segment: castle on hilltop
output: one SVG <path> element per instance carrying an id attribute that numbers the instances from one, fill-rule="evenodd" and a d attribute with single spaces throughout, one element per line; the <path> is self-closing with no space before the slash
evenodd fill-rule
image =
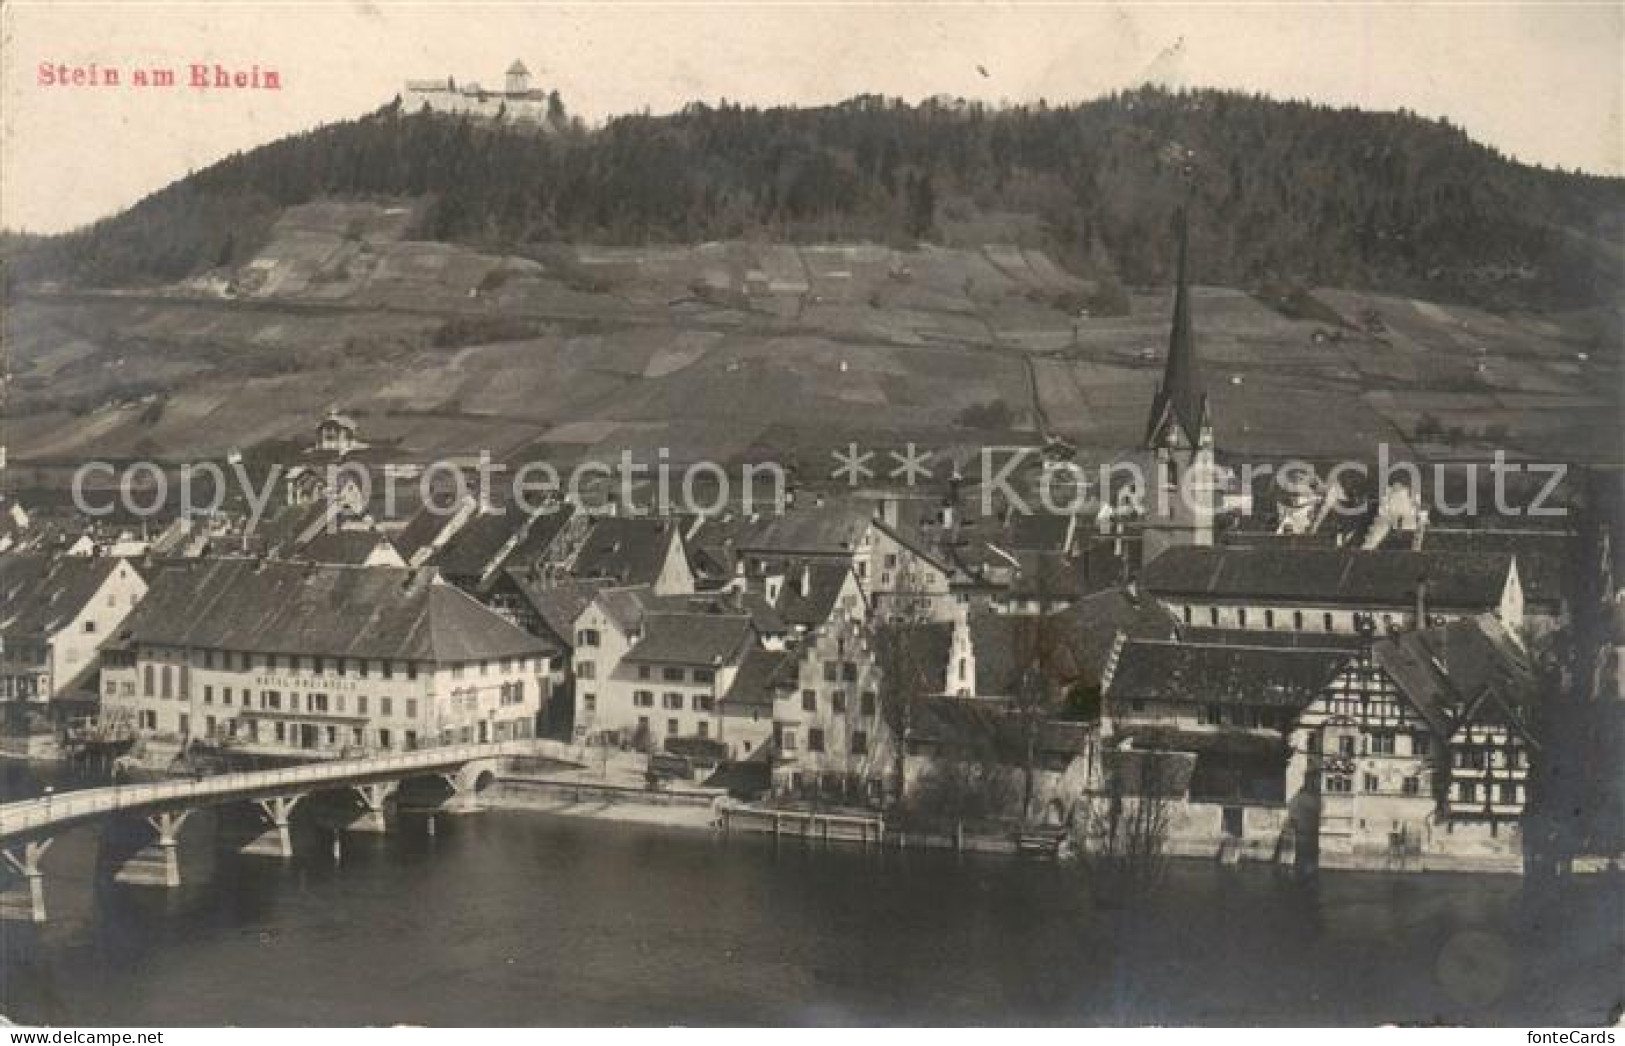
<path id="1" fill-rule="evenodd" d="M 487 89 L 472 81 L 460 83 L 452 76 L 439 79 L 406 81 L 402 99 L 407 111 L 414 112 L 426 105 L 433 111 L 451 113 L 466 113 L 489 119 L 503 118 L 509 120 L 542 124 L 562 121 L 563 112 L 556 93 L 531 86 L 531 74 L 522 61 L 516 59 L 506 71 L 502 90 Z"/>

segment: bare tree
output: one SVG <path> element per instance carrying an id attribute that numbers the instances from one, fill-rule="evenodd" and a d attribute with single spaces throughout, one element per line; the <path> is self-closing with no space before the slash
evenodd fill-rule
<path id="1" fill-rule="evenodd" d="M 1013 624 L 1013 678 L 1009 684 L 1009 714 L 1016 731 L 1019 747 L 1017 754 L 1022 778 L 1020 817 L 1024 825 L 1030 817 L 1036 787 L 1040 748 L 1044 731 L 1059 710 L 1064 693 L 1065 659 L 1068 649 L 1068 638 L 1064 624 L 1056 615 L 1047 612 L 1049 587 L 1046 576 L 1040 575 L 1038 588 L 1040 605 L 1039 615 L 1018 617 Z"/>
<path id="2" fill-rule="evenodd" d="M 1072 844 L 1081 866 L 1091 880 L 1100 886 L 1103 896 L 1121 898 L 1155 890 L 1167 870 L 1166 846 L 1171 824 L 1173 798 L 1182 792 L 1183 761 L 1179 753 L 1140 751 L 1119 752 L 1105 753 L 1099 790 L 1086 795 L 1075 811 Z"/>
<path id="3" fill-rule="evenodd" d="M 877 600 L 870 618 L 870 645 L 879 675 L 877 691 L 880 715 L 889 733 L 892 747 L 894 803 L 902 803 L 908 740 L 918 720 L 920 707 L 937 690 L 932 681 L 943 673 L 947 664 L 933 665 L 932 625 L 927 610 L 928 604 L 912 574 L 905 572 L 896 593 L 888 593 L 886 602 Z"/>

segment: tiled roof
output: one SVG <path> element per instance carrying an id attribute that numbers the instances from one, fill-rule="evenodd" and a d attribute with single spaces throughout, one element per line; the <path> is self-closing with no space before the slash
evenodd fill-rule
<path id="1" fill-rule="evenodd" d="M 1432 629 L 1410 632 L 1377 641 L 1373 646 L 1373 657 L 1423 716 L 1446 737 L 1464 722 L 1509 724 L 1514 720 L 1523 725 L 1538 691 L 1525 653 L 1494 615 L 1484 614 Z"/>
<path id="2" fill-rule="evenodd" d="M 1121 632 L 1131 638 L 1170 639 L 1175 635 L 1175 619 L 1157 600 L 1132 598 L 1120 588 L 1093 593 L 1071 607 L 1051 616 L 1065 629 L 1071 661 L 1070 677 L 1099 684 L 1117 636 Z"/>
<path id="3" fill-rule="evenodd" d="M 513 539 L 524 522 L 523 518 L 509 512 L 491 512 L 474 515 L 427 561 L 439 568 L 443 576 L 460 580 L 481 578 L 503 548 Z"/>
<path id="4" fill-rule="evenodd" d="M 549 631 L 567 646 L 573 645 L 575 623 L 585 609 L 609 582 L 601 579 L 584 580 L 571 578 L 552 580 L 533 579 L 530 571 L 521 569 L 508 569 L 507 575 Z"/>
<path id="5" fill-rule="evenodd" d="M 454 587 L 437 580 L 429 570 L 216 559 L 165 565 L 151 578 L 148 593 L 121 631 L 131 643 L 243 651 L 408 659 L 446 663 L 554 652 L 553 643 L 525 632 Z"/>
<path id="6" fill-rule="evenodd" d="M 1452 529 L 1433 527 L 1426 532 L 1424 548 L 1433 552 L 1467 555 L 1515 555 L 1526 603 L 1557 604 L 1565 598 L 1570 588 L 1570 574 L 1576 568 L 1575 555 L 1578 538 L 1564 531 L 1505 531 Z"/>
<path id="7" fill-rule="evenodd" d="M 523 526 L 520 538 L 503 560 L 502 567 L 525 569 L 549 560 L 553 545 L 559 534 L 569 525 L 575 514 L 574 505 L 560 504 L 539 511 L 531 515 Z"/>
<path id="8" fill-rule="evenodd" d="M 105 557 L 53 556 L 16 553 L 0 556 L 0 636 L 13 639 L 44 639 L 69 624 L 124 561 Z"/>
<path id="9" fill-rule="evenodd" d="M 791 653 L 784 651 L 772 651 L 756 646 L 748 649 L 729 689 L 721 700 L 721 709 L 725 714 L 731 710 L 771 709 L 776 690 L 795 687 L 795 659 Z"/>
<path id="10" fill-rule="evenodd" d="M 332 531 L 319 534 L 304 546 L 299 552 L 300 556 L 313 562 L 341 565 L 363 566 L 380 544 L 387 544 L 386 539 L 375 531 Z"/>
<path id="11" fill-rule="evenodd" d="M 814 628 L 821 626 L 831 616 L 841 591 L 852 572 L 851 563 L 844 561 L 812 560 L 797 563 L 786 564 L 786 577 L 774 608 L 787 625 Z"/>
<path id="12" fill-rule="evenodd" d="M 850 554 L 859 544 L 864 533 L 875 517 L 871 505 L 852 499 L 833 499 L 823 505 L 797 508 L 783 514 L 763 518 L 738 536 L 736 546 L 740 551 L 790 554 Z"/>
<path id="13" fill-rule="evenodd" d="M 434 542 L 452 520 L 451 515 L 442 512 L 426 504 L 410 518 L 404 527 L 393 536 L 393 542 L 402 558 L 410 563 L 415 555 Z"/>
<path id="14" fill-rule="evenodd" d="M 571 574 L 579 578 L 609 578 L 624 584 L 652 584 L 660 575 L 677 521 L 658 517 L 602 517 L 594 521 L 590 531 L 570 566 Z"/>
<path id="15" fill-rule="evenodd" d="M 715 665 L 731 660 L 752 638 L 750 618 L 742 614 L 680 613 L 650 613 L 642 619 L 643 638 L 625 654 L 625 661 L 634 663 L 647 662 L 668 664 Z"/>
<path id="16" fill-rule="evenodd" d="M 1144 589 L 1161 597 L 1196 596 L 1235 600 L 1281 599 L 1295 602 L 1393 606 L 1409 606 L 1414 602 L 1419 583 L 1426 578 L 1430 604 L 1482 610 L 1497 606 L 1514 558 L 1508 553 L 1301 547 L 1263 544 L 1252 547 L 1172 547 L 1145 566 L 1141 579 Z"/>
<path id="17" fill-rule="evenodd" d="M 1347 652 L 1196 644 L 1147 640 L 1128 640 L 1122 646 L 1106 692 L 1108 699 L 1120 703 L 1135 700 L 1156 700 L 1198 704 L 1240 703 L 1302 709 L 1317 697 L 1348 657 Z"/>

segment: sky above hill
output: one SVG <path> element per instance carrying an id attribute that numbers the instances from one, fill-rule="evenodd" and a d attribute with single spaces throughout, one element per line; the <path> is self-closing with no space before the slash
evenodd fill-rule
<path id="1" fill-rule="evenodd" d="M 1077 102 L 1139 84 L 1228 88 L 1372 109 L 1406 109 L 1449 120 L 1522 161 L 1624 175 L 1625 7 L 1616 4 L 1170 4 L 600 3 L 591 6 L 460 3 L 98 3 L 9 1 L 0 12 L 0 227 L 54 233 L 100 218 L 221 157 L 313 126 L 362 114 L 392 99 L 407 78 L 454 76 L 496 88 L 514 57 L 528 64 L 537 86 L 558 89 L 570 110 L 591 122 L 628 110 L 670 111 L 692 100 L 816 105 L 871 92 L 914 101 L 941 93 L 998 102 Z M 279 75 L 281 89 L 194 89 L 186 83 L 192 63 Z M 178 87 L 133 87 L 136 69 L 173 69 Z M 117 69 L 119 86 L 60 85 L 61 66 L 91 81 Z"/>

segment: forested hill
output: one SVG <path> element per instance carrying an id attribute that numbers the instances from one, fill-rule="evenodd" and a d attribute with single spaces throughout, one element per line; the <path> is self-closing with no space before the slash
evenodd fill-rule
<path id="1" fill-rule="evenodd" d="M 325 196 L 430 197 L 418 236 L 507 247 L 549 241 L 637 244 L 753 238 L 788 241 L 1019 242 L 1041 245 L 1090 277 L 1132 284 L 1166 281 L 1172 214 L 1190 195 L 1194 275 L 1199 281 L 1237 286 L 1338 285 L 1449 299 L 1564 306 L 1615 301 L 1624 271 L 1625 181 L 1518 165 L 1443 122 L 1208 91 L 1172 93 L 1146 88 L 1074 106 L 996 108 L 943 100 L 914 105 L 865 96 L 832 107 L 764 109 L 696 104 L 670 116 L 620 116 L 599 129 L 546 133 L 402 110 L 399 104 L 226 159 L 79 233 L 12 247 L 11 277 L 109 285 L 172 280 L 245 258 L 283 206 Z"/>

